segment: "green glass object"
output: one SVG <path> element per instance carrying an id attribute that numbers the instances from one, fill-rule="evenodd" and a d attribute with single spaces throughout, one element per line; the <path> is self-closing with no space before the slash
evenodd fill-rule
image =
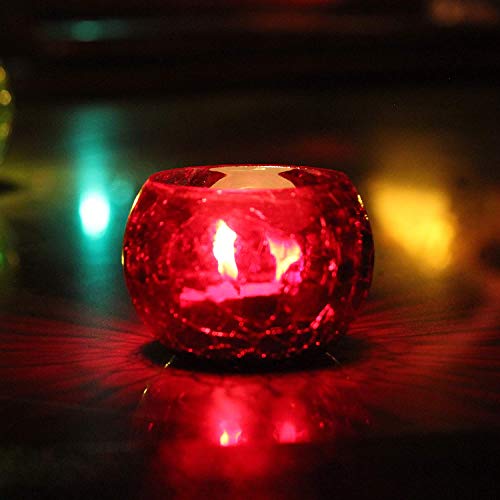
<path id="1" fill-rule="evenodd" d="M 13 113 L 13 99 L 12 94 L 9 88 L 9 81 L 6 69 L 5 69 L 0 59 L 0 163 L 3 161 L 7 146 L 7 142 L 11 132 Z"/>

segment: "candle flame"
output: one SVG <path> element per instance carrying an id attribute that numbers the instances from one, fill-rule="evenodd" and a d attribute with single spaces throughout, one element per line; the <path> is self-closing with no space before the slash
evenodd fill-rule
<path id="1" fill-rule="evenodd" d="M 241 429 L 237 429 L 233 432 L 229 432 L 224 429 L 219 439 L 219 443 L 222 447 L 235 446 L 240 444 L 240 440 L 242 433 Z"/>
<path id="2" fill-rule="evenodd" d="M 221 446 L 228 446 L 229 442 L 229 435 L 227 431 L 223 431 L 223 432 L 220 437 L 220 439 L 219 441 Z"/>
<path id="3" fill-rule="evenodd" d="M 226 223 L 223 219 L 219 219 L 216 224 L 216 231 L 213 242 L 213 254 L 218 263 L 218 271 L 221 276 L 226 276 L 233 279 L 238 279 L 238 268 L 235 259 L 235 243 L 237 235 Z M 300 247 L 294 240 L 279 240 L 267 238 L 269 245 L 270 253 L 274 256 L 276 263 L 275 280 L 280 281 L 284 273 L 287 272 L 291 265 L 298 261 L 302 255 Z"/>
<path id="4" fill-rule="evenodd" d="M 217 221 L 215 234 L 213 244 L 213 253 L 218 263 L 218 271 L 223 276 L 227 276 L 233 279 L 238 278 L 238 269 L 235 260 L 235 249 L 234 245 L 237 235 L 222 219 Z"/>
<path id="5" fill-rule="evenodd" d="M 299 245 L 294 240 L 286 241 L 275 241 L 269 238 L 270 253 L 276 258 L 276 270 L 275 279 L 279 282 L 283 274 L 288 270 L 291 265 L 299 260 L 301 256 L 301 250 Z"/>

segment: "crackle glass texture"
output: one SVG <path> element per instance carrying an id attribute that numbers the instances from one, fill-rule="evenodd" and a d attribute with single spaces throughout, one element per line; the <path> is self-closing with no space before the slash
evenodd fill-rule
<path id="1" fill-rule="evenodd" d="M 340 334 L 344 332 L 368 292 L 373 272 L 373 242 L 368 218 L 358 193 L 345 174 L 334 170 L 289 166 L 243 166 L 188 167 L 164 171 L 152 175 L 143 186 L 130 213 L 124 237 L 123 260 L 127 286 L 138 314 L 161 342 L 174 350 L 214 359 L 259 358 L 276 359 L 290 357 L 309 349 L 324 349 Z"/>

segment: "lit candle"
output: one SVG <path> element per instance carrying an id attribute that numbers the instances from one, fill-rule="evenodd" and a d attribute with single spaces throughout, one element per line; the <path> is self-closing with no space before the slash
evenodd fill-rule
<path id="1" fill-rule="evenodd" d="M 325 346 L 343 329 L 366 294 L 371 280 L 373 260 L 373 245 L 368 219 L 357 192 L 345 175 L 339 172 L 306 167 L 244 166 L 190 167 L 157 173 L 146 182 L 130 214 L 124 241 L 124 269 L 133 301 L 140 315 L 162 341 L 174 349 L 214 358 L 241 357 L 279 358 L 289 356 L 309 348 Z"/>
<path id="2" fill-rule="evenodd" d="M 300 261 L 302 255 L 298 243 L 292 239 L 286 241 L 267 237 L 263 245 L 257 248 L 256 255 L 253 255 L 255 264 L 252 270 L 254 275 L 261 269 L 257 269 L 260 253 L 270 253 L 275 260 L 274 271 L 271 276 L 264 270 L 264 278 L 260 276 L 252 281 L 240 273 L 236 261 L 236 251 L 235 242 L 239 236 L 220 218 L 216 224 L 216 230 L 213 245 L 213 254 L 217 262 L 217 270 L 221 283 L 208 285 L 203 291 L 192 288 L 186 288 L 182 291 L 180 299 L 183 304 L 208 300 L 218 303 L 231 299 L 235 299 L 247 297 L 266 296 L 280 293 L 284 285 L 281 278 L 292 266 Z M 297 272 L 291 277 L 296 279 Z"/>

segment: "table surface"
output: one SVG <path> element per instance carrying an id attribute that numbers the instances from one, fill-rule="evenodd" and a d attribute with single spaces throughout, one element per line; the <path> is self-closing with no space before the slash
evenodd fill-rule
<path id="1" fill-rule="evenodd" d="M 319 92 L 293 91 L 227 92 L 122 101 L 18 103 L 10 148 L 0 171 L 0 486 L 1 498 L 203 498 L 252 498 L 393 497 L 404 498 L 475 496 L 493 498 L 499 489 L 496 466 L 500 448 L 500 317 L 498 303 L 500 284 L 500 190 L 498 125 L 500 94 L 494 86 L 448 84 L 439 86 L 354 88 Z M 313 165 L 344 170 L 359 188 L 371 219 L 376 247 L 376 265 L 371 296 L 346 338 L 315 364 L 291 366 L 263 373 L 221 373 L 206 366 L 189 366 L 157 345 L 135 316 L 124 284 L 120 259 L 123 230 L 134 195 L 151 172 L 178 166 L 235 162 Z"/>

